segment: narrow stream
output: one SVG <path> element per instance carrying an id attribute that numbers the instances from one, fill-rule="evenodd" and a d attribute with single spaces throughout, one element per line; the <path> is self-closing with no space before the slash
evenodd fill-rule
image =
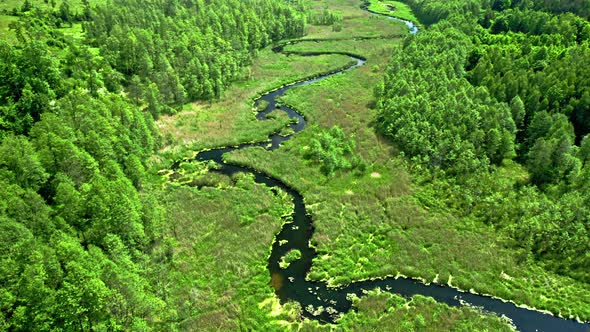
<path id="1" fill-rule="evenodd" d="M 213 161 L 220 165 L 216 171 L 228 175 L 240 172 L 253 174 L 256 182 L 272 187 L 277 187 L 289 194 L 293 198 L 294 210 L 291 222 L 284 225 L 276 237 L 268 263 L 268 268 L 271 275 L 271 282 L 281 302 L 294 301 L 300 303 L 305 317 L 333 324 L 341 314 L 349 311 L 352 304 L 348 297 L 349 293 L 361 296 L 367 291 L 377 288 L 407 297 L 418 294 L 432 297 L 437 301 L 453 306 L 459 306 L 467 304 L 482 307 L 484 311 L 491 312 L 509 317 L 520 331 L 590 331 L 590 325 L 519 307 L 513 304 L 489 297 L 463 292 L 453 288 L 436 284 L 427 285 L 414 279 L 389 277 L 375 280 L 355 282 L 340 288 L 329 288 L 325 282 L 307 281 L 306 277 L 317 254 L 314 248 L 310 247 L 309 243 L 314 231 L 313 223 L 307 211 L 301 194 L 278 179 L 249 168 L 224 163 L 222 157 L 224 153 L 257 145 L 272 150 L 279 148 L 281 143 L 291 138 L 293 134 L 286 136 L 274 134 L 269 137 L 271 143 L 265 142 L 244 144 L 237 147 L 221 148 L 198 153 L 195 159 L 199 161 Z M 264 95 L 255 102 L 259 106 L 262 100 L 269 104 L 257 114 L 257 119 L 263 121 L 268 113 L 277 108 L 277 99 L 293 88 L 314 83 L 364 65 L 365 60 L 348 54 L 355 63 L 340 71 L 302 82 L 295 83 Z M 295 134 L 306 127 L 305 118 L 291 108 L 284 106 L 278 107 L 297 122 L 290 125 Z M 280 259 L 292 249 L 298 249 L 301 253 L 301 258 L 291 263 L 285 270 L 279 266 Z M 418 29 L 410 22 L 406 22 L 413 34 Z M 321 54 L 345 54 L 325 52 Z"/>

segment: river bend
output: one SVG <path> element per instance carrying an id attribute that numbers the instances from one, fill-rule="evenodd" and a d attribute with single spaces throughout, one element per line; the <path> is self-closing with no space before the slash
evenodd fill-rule
<path id="1" fill-rule="evenodd" d="M 279 148 L 281 143 L 289 139 L 295 134 L 306 127 L 306 119 L 292 108 L 280 105 L 279 109 L 285 112 L 290 118 L 295 119 L 290 126 L 294 133 L 285 137 L 275 133 L 269 136 L 269 141 L 245 144 L 235 147 L 219 148 L 198 153 L 195 159 L 199 161 L 215 161 L 220 167 L 214 171 L 229 175 L 240 172 L 253 174 L 256 182 L 272 187 L 276 187 L 288 193 L 292 198 L 294 209 L 291 222 L 285 223 L 275 239 L 268 262 L 268 267 L 276 294 L 282 303 L 293 301 L 300 303 L 305 317 L 328 323 L 336 323 L 337 318 L 351 309 L 350 293 L 361 297 L 368 291 L 376 288 L 408 297 L 418 294 L 432 297 L 437 301 L 453 306 L 470 305 L 480 307 L 485 311 L 507 316 L 520 331 L 590 331 L 590 325 L 519 307 L 514 304 L 490 297 L 465 292 L 439 284 L 425 284 L 418 280 L 402 277 L 388 277 L 380 279 L 355 282 L 340 288 L 329 288 L 326 283 L 306 280 L 307 274 L 317 253 L 309 244 L 314 231 L 313 222 L 307 211 L 301 194 L 280 180 L 253 169 L 223 162 L 222 158 L 224 153 L 253 146 L 259 146 L 271 150 Z M 277 99 L 293 88 L 311 84 L 356 68 L 365 64 L 365 59 L 350 54 L 334 52 L 312 53 L 314 54 L 347 54 L 355 63 L 339 71 L 301 82 L 294 83 L 263 95 L 254 104 L 258 106 L 263 101 L 268 103 L 265 109 L 257 113 L 257 119 L 263 121 L 269 113 L 277 108 Z M 301 253 L 301 258 L 293 262 L 285 269 L 279 266 L 280 259 L 292 249 L 298 249 Z M 417 27 L 411 22 L 401 20 L 408 26 L 411 33 L 417 33 Z M 275 51 L 282 52 L 282 47 L 276 47 Z"/>

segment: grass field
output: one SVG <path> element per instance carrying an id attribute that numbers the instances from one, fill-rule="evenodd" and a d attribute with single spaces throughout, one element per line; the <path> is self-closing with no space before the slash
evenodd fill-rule
<path id="1" fill-rule="evenodd" d="M 275 192 L 264 186 L 255 184 L 249 176 L 239 174 L 230 178 L 218 179 L 219 187 L 206 187 L 199 190 L 186 187 L 170 186 L 161 192 L 161 200 L 166 210 L 166 219 L 175 221 L 164 229 L 165 237 L 154 249 L 151 273 L 158 282 L 156 286 L 160 294 L 168 303 L 168 307 L 177 309 L 162 314 L 160 323 L 162 328 L 186 331 L 233 331 L 237 330 L 278 331 L 344 331 L 375 330 L 407 331 L 411 328 L 421 331 L 445 330 L 466 331 L 484 330 L 509 331 L 509 325 L 498 317 L 485 314 L 469 307 L 452 308 L 421 296 L 415 296 L 410 300 L 376 290 L 370 292 L 368 296 L 355 300 L 355 310 L 343 316 L 338 326 L 320 325 L 316 321 L 300 320 L 298 304 L 289 303 L 280 306 L 273 293 L 266 262 L 274 235 L 281 225 L 282 216 L 290 213 L 292 206 L 288 196 Z"/>
<path id="2" fill-rule="evenodd" d="M 318 247 L 319 255 L 312 268 L 310 279 L 328 280 L 333 285 L 345 284 L 355 280 L 401 274 L 429 281 L 437 280 L 466 290 L 473 289 L 479 293 L 490 294 L 522 304 L 548 310 L 565 316 L 590 318 L 590 286 L 547 271 L 532 262 L 520 262 L 518 254 L 502 245 L 506 239 L 492 228 L 478 222 L 458 217 L 444 208 L 431 209 L 424 207 L 423 202 L 432 199 L 427 189 L 415 185 L 405 168 L 403 159 L 398 158 L 394 147 L 380 138 L 373 129 L 372 90 L 387 62 L 387 54 L 393 51 L 393 42 L 362 41 L 306 43 L 289 46 L 287 50 L 308 51 L 337 50 L 341 48 L 360 53 L 368 59 L 366 66 L 309 86 L 298 88 L 285 96 L 284 101 L 304 113 L 311 126 L 273 153 L 255 149 L 237 151 L 228 159 L 255 167 L 282 179 L 302 191 L 317 228 L 312 241 Z M 342 127 L 357 143 L 357 154 L 363 157 L 369 166 L 365 174 L 338 173 L 333 177 L 325 177 L 317 167 L 304 159 L 302 147 L 309 146 L 313 138 L 334 125 Z"/>
<path id="3" fill-rule="evenodd" d="M 402 23 L 394 22 L 386 18 L 373 15 L 360 9 L 362 2 L 357 0 L 323 0 L 321 1 L 314 1 L 311 10 L 320 12 L 327 8 L 345 18 L 340 27 L 340 31 L 335 31 L 334 26 L 321 26 L 307 25 L 306 30 L 307 34 L 304 38 L 337 38 L 366 37 L 399 36 L 405 35 L 407 28 Z"/>
<path id="4" fill-rule="evenodd" d="M 404 3 L 397 1 L 387 0 L 383 1 L 377 0 L 366 0 L 369 4 L 368 9 L 374 12 L 391 16 L 417 23 L 419 22 L 408 5 Z"/>
<path id="5" fill-rule="evenodd" d="M 209 147 L 234 145 L 244 142 L 265 140 L 269 134 L 277 131 L 281 128 L 286 126 L 289 120 L 283 112 L 277 112 L 276 117 L 264 122 L 256 120 L 253 108 L 253 100 L 262 93 L 285 84 L 339 68 L 348 65 L 351 61 L 349 57 L 338 55 L 328 55 L 316 57 L 288 57 L 272 52 L 269 48 L 261 52 L 245 75 L 244 79 L 232 85 L 220 100 L 214 103 L 199 102 L 185 105 L 184 111 L 179 114 L 171 116 L 164 116 L 157 122 L 161 132 L 168 140 L 168 145 L 163 149 L 175 155 L 184 150 L 196 151 Z"/>
<path id="6" fill-rule="evenodd" d="M 15 38 L 13 33 L 9 30 L 9 24 L 12 22 L 17 20 L 17 17 L 6 15 L 0 15 L 0 38 L 3 40 L 7 40 L 9 41 Z"/>
<path id="7" fill-rule="evenodd" d="M 366 331 L 477 331 L 510 331 L 514 330 L 503 319 L 490 315 L 482 315 L 479 311 L 469 307 L 453 308 L 437 303 L 430 298 L 419 296 L 415 296 L 408 300 L 396 295 L 372 290 L 368 295 L 357 300 L 355 304 L 356 311 L 344 317 L 340 323 L 341 330 Z"/>
<path id="8" fill-rule="evenodd" d="M 166 219 L 170 221 L 165 230 L 166 238 L 155 248 L 153 258 L 163 257 L 153 263 L 155 279 L 159 281 L 158 288 L 170 307 L 177 308 L 175 312 L 163 318 L 162 328 L 166 330 L 172 329 L 209 331 L 222 330 L 226 331 L 245 330 L 279 330 L 278 320 L 284 319 L 286 309 L 272 316 L 274 293 L 269 285 L 270 279 L 266 263 L 274 235 L 280 228 L 282 216 L 291 212 L 292 206 L 288 196 L 274 193 L 268 187 L 255 184 L 249 176 L 238 175 L 218 182 L 220 188 L 208 187 L 198 190 L 186 187 L 169 186 L 162 194 L 162 200 L 167 212 Z"/>

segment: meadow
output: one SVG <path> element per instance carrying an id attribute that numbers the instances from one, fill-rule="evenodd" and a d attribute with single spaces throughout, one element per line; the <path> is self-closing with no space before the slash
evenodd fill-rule
<path id="1" fill-rule="evenodd" d="M 176 308 L 176 321 L 171 327 L 183 330 L 198 330 L 279 329 L 275 321 L 283 319 L 285 314 L 271 316 L 274 303 L 274 294 L 269 284 L 270 276 L 266 268 L 266 262 L 274 236 L 281 226 L 283 215 L 290 213 L 292 207 L 288 196 L 275 193 L 266 186 L 255 184 L 249 176 L 239 174 L 232 178 L 211 180 L 218 187 L 205 187 L 199 190 L 188 187 L 173 185 L 162 191 L 161 196 L 166 212 L 166 219 L 171 221 L 164 230 L 165 238 L 155 248 L 153 257 L 163 257 L 154 266 L 154 278 L 159 281 L 159 286 L 170 307 Z M 273 322 L 274 326 L 264 326 Z"/>
<path id="2" fill-rule="evenodd" d="M 298 81 L 347 66 L 351 61 L 349 57 L 340 55 L 326 55 L 315 57 L 286 57 L 267 48 L 261 51 L 250 68 L 243 75 L 243 79 L 230 86 L 228 92 L 215 102 L 197 102 L 184 105 L 183 112 L 170 116 L 163 116 L 158 122 L 158 127 L 166 140 L 166 144 L 163 150 L 164 155 L 177 156 L 206 148 L 236 145 L 244 142 L 263 141 L 271 134 L 286 126 L 289 120 L 282 112 L 274 112 L 272 117 L 266 121 L 262 122 L 255 119 L 254 100 L 263 93 L 293 82 Z"/>
<path id="3" fill-rule="evenodd" d="M 368 0 L 368 9 L 373 12 L 377 13 L 391 16 L 399 18 L 413 22 L 419 22 L 408 5 L 402 2 L 389 0 L 384 1 L 374 0 Z"/>
<path id="4" fill-rule="evenodd" d="M 331 7 L 337 1 L 327 1 L 319 4 L 343 14 L 342 30 L 331 32 L 329 27 L 321 26 L 308 27 L 309 34 L 302 39 L 336 39 L 321 41 L 306 41 L 287 46 L 284 50 L 295 52 L 346 52 L 360 55 L 368 59 L 367 65 L 309 86 L 295 89 L 282 100 L 306 116 L 309 126 L 274 152 L 254 148 L 236 151 L 225 157 L 228 161 L 253 167 L 277 177 L 302 192 L 317 229 L 311 242 L 320 252 L 308 278 L 327 281 L 334 286 L 362 279 L 403 273 L 415 277 L 428 276 L 432 281 L 437 273 L 443 283 L 453 275 L 467 275 L 469 267 L 466 257 L 455 270 L 451 259 L 460 259 L 463 246 L 467 244 L 477 254 L 493 255 L 489 245 L 498 246 L 488 231 L 475 226 L 463 225 L 441 212 L 427 212 L 413 195 L 417 191 L 396 148 L 375 133 L 372 89 L 381 79 L 389 58 L 401 41 L 399 37 L 406 26 L 362 12 L 357 1 L 339 1 L 337 6 Z M 218 103 L 188 105 L 183 112 L 160 120 L 159 125 L 169 144 L 162 154 L 180 155 L 205 148 L 257 140 L 285 125 L 279 121 L 255 123 L 251 100 L 271 87 L 308 76 L 342 66 L 349 59 L 343 56 L 287 57 L 264 50 L 253 65 L 250 79 L 235 84 Z M 338 171 L 332 177 L 325 176 L 317 165 L 305 159 L 304 154 L 311 141 L 333 126 L 341 127 L 356 143 L 355 154 L 367 164 L 366 170 Z M 423 317 L 438 317 L 432 311 L 441 311 L 450 323 L 467 319 L 474 324 L 481 319 L 487 319 L 477 311 L 469 308 L 453 309 L 433 301 L 418 298 L 410 301 L 417 306 L 407 311 L 398 308 L 380 309 L 370 315 L 377 317 L 392 315 L 391 326 L 401 320 L 416 319 L 419 328 L 433 328 L 439 322 Z M 271 296 L 259 306 L 284 327 L 311 329 L 331 328 L 309 321 L 297 322 L 297 304 L 278 305 Z M 362 308 L 343 316 L 341 330 L 355 330 L 376 322 L 365 318 Z M 208 185 L 207 192 L 213 187 L 230 188 L 231 181 L 220 180 Z M 306 71 L 295 74 L 293 68 L 273 64 L 286 62 L 293 64 L 301 62 L 296 69 Z M 406 301 L 392 295 L 386 295 L 387 299 L 378 301 Z M 328 59 L 341 61 L 338 65 L 326 66 Z M 241 237 L 247 248 L 250 237 Z M 361 40 L 361 37 L 382 37 L 378 39 Z M 260 278 L 268 278 L 260 268 Z M 242 201 L 239 209 L 250 203 Z M 500 322 L 504 329 L 509 329 L 505 323 Z M 380 23 L 371 29 L 373 22 Z"/>
<path id="5" fill-rule="evenodd" d="M 286 51 L 313 52 L 344 50 L 358 54 L 368 59 L 366 66 L 311 85 L 291 90 L 282 101 L 303 113 L 308 120 L 309 127 L 276 151 L 270 152 L 255 148 L 232 152 L 226 160 L 259 169 L 281 179 L 302 192 L 316 228 L 312 241 L 319 253 L 308 277 L 314 280 L 325 280 L 335 287 L 352 281 L 391 275 L 403 275 L 499 297 L 532 307 L 548 310 L 565 317 L 590 317 L 590 290 L 587 284 L 547 271 L 535 262 L 521 259 L 520 253 L 507 246 L 508 238 L 489 225 L 457 215 L 443 204 L 438 204 L 433 188 L 419 184 L 419 178 L 394 146 L 384 140 L 375 131 L 372 89 L 381 78 L 383 68 L 387 67 L 388 55 L 396 51 L 396 41 L 350 41 L 303 42 L 287 47 Z M 333 176 L 325 176 L 317 165 L 305 159 L 305 151 L 317 137 L 333 126 L 340 126 L 347 135 L 356 141 L 356 155 L 360 156 L 368 166 L 365 172 L 350 171 L 338 172 Z M 511 173 L 510 164 L 496 174 Z"/>

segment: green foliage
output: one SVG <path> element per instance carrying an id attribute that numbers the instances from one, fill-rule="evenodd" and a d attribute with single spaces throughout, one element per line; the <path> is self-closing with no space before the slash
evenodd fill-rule
<path id="1" fill-rule="evenodd" d="M 150 113 L 144 112 L 117 91 L 116 73 L 102 58 L 78 40 L 65 37 L 57 28 L 51 14 L 32 8 L 15 26 L 19 40 L 13 44 L 0 41 L 0 98 L 0 185 L 4 188 L 0 195 L 0 228 L 3 234 L 14 238 L 1 240 L 12 245 L 0 248 L 0 258 L 2 267 L 0 320 L 3 330 L 124 330 L 141 325 L 167 311 L 152 289 L 144 267 L 147 259 L 143 251 L 162 234 L 156 231 L 161 222 L 158 202 L 138 192 L 138 188 L 144 188 L 146 159 L 158 148 L 159 136 Z M 70 23 L 74 18 L 67 3 L 62 3 L 61 12 Z M 103 83 L 110 81 L 111 93 Z"/>
<path id="2" fill-rule="evenodd" d="M 555 13 L 562 13 L 571 12 L 576 14 L 582 17 L 590 18 L 590 2 L 587 0 L 576 1 L 558 0 L 551 1 L 513 1 L 513 5 L 518 5 L 518 7 L 525 8 L 531 8 L 549 11 Z"/>
<path id="3" fill-rule="evenodd" d="M 330 11 L 325 7 L 324 10 L 319 14 L 315 14 L 309 13 L 308 15 L 307 22 L 314 25 L 334 25 L 338 23 L 342 22 L 342 16 L 334 13 Z"/>
<path id="4" fill-rule="evenodd" d="M 530 149 L 528 155 L 528 168 L 530 172 L 532 181 L 538 184 L 554 183 L 566 180 L 577 172 L 581 166 L 581 162 L 576 158 L 573 146 L 574 138 L 573 128 L 564 115 L 560 114 L 554 114 L 554 116 L 549 118 L 548 126 L 545 128 L 540 128 L 537 119 L 542 118 L 544 114 L 548 116 L 545 112 L 535 114 L 529 128 L 531 137 L 540 136 L 534 140 L 534 144 Z M 535 129 L 547 129 L 543 132 L 534 132 Z"/>
<path id="5" fill-rule="evenodd" d="M 590 131 L 588 107 L 590 101 L 589 68 L 585 65 L 590 59 L 589 36 L 590 26 L 586 20 L 574 14 L 588 16 L 582 3 L 515 1 L 455 1 L 413 0 L 408 2 L 422 21 L 433 25 L 415 37 L 407 40 L 403 48 L 394 55 L 384 82 L 377 87 L 380 130 L 391 138 L 411 160 L 417 179 L 432 190 L 422 198 L 427 205 L 434 206 L 441 202 L 457 214 L 492 224 L 510 239 L 506 247 L 520 251 L 519 260 L 524 264 L 534 260 L 550 271 L 576 279 L 586 285 L 590 277 L 586 253 L 590 233 L 586 226 L 590 215 L 584 206 L 589 202 L 588 190 L 582 189 L 587 183 L 588 165 L 586 136 Z M 512 158 L 524 165 L 523 173 L 517 181 L 504 171 Z M 428 169 L 431 175 L 419 174 Z"/>
<path id="6" fill-rule="evenodd" d="M 436 302 L 431 298 L 417 295 L 408 300 L 400 296 L 387 293 L 376 290 L 372 290 L 364 297 L 354 299 L 353 305 L 356 310 L 349 315 L 345 316 L 339 321 L 340 325 L 337 330 L 345 331 L 368 330 L 411 331 L 512 331 L 512 328 L 507 321 L 499 317 L 487 314 L 483 314 L 477 310 L 469 307 L 453 308 Z"/>
<path id="7" fill-rule="evenodd" d="M 359 167 L 363 172 L 365 167 L 363 162 L 359 157 L 352 155 L 355 148 L 355 142 L 353 138 L 347 139 L 345 134 L 340 127 L 335 126 L 319 135 L 311 141 L 311 145 L 304 147 L 304 157 L 320 165 L 320 169 L 326 176 L 332 176 L 336 171 L 352 169 Z"/>
<path id="8" fill-rule="evenodd" d="M 386 0 L 383 1 L 379 0 L 368 0 L 368 9 L 373 12 L 395 17 L 410 21 L 416 23 L 414 24 L 419 24 L 418 20 L 408 5 L 403 2 L 398 1 Z"/>
<path id="9" fill-rule="evenodd" d="M 227 0 L 179 2 L 143 1 L 128 1 L 114 0 L 93 8 L 92 20 L 84 23 L 89 42 L 100 49 L 107 62 L 125 76 L 129 92 L 138 103 L 142 101 L 148 103 L 150 111 L 155 118 L 163 111 L 169 113 L 170 107 L 178 109 L 187 101 L 208 100 L 220 97 L 230 83 L 240 77 L 243 68 L 250 65 L 253 56 L 262 48 L 281 39 L 301 36 L 303 32 L 304 14 L 295 7 L 301 7 L 300 0 L 288 5 L 280 1 L 249 0 L 245 1 Z M 159 104 L 168 106 L 163 108 Z"/>
<path id="10" fill-rule="evenodd" d="M 163 229 L 166 238 L 154 248 L 153 258 L 157 264 L 153 265 L 158 282 L 158 292 L 163 295 L 169 307 L 176 308 L 175 316 L 156 325 L 164 329 L 175 328 L 182 330 L 252 330 L 279 331 L 285 328 L 276 325 L 276 320 L 287 318 L 282 314 L 278 317 L 269 315 L 270 311 L 281 311 L 277 303 L 277 309 L 267 307 L 266 303 L 275 301 L 273 290 L 269 285 L 271 280 L 266 265 L 272 242 L 281 225 L 282 216 L 290 214 L 292 210 L 292 199 L 280 190 L 277 194 L 269 187 L 255 183 L 250 175 L 238 176 L 238 186 L 228 186 L 218 180 L 211 186 L 197 190 L 187 187 L 168 187 L 160 196 L 166 210 L 166 219 L 171 221 Z M 245 218 L 251 222 L 242 223 Z"/>
<path id="11" fill-rule="evenodd" d="M 0 91 L 0 98 L 3 102 L 0 106 L 0 131 L 8 130 L 18 134 L 26 134 L 34 122 L 39 120 L 41 113 L 50 108 L 50 102 L 58 97 L 63 84 L 58 67 L 57 61 L 50 55 L 48 46 L 39 41 L 33 41 L 25 45 L 23 49 L 18 49 L 4 41 L 0 41 L 0 80 L 2 84 Z"/>
<path id="12" fill-rule="evenodd" d="M 431 0 L 407 0 L 403 1 L 410 6 L 420 21 L 425 24 L 429 25 L 454 15 L 462 16 L 471 15 L 478 16 L 480 13 L 483 1 L 479 0 L 453 0 L 449 1 Z"/>
<path id="13" fill-rule="evenodd" d="M 432 174 L 418 164 L 409 162 L 397 154 L 397 149 L 375 134 L 372 127 L 374 110 L 370 109 L 372 88 L 382 79 L 382 72 L 375 73 L 367 66 L 306 86 L 291 90 L 282 100 L 304 114 L 310 126 L 282 145 L 280 149 L 270 152 L 259 149 L 245 149 L 231 153 L 226 160 L 245 164 L 281 179 L 301 192 L 314 222 L 315 230 L 312 242 L 319 252 L 308 277 L 314 280 L 324 280 L 335 286 L 355 280 L 402 274 L 443 284 L 452 278 L 453 285 L 483 293 L 491 294 L 539 308 L 586 317 L 590 293 L 585 283 L 543 268 L 532 255 L 527 256 L 521 248 L 514 246 L 511 238 L 499 228 L 480 222 L 480 212 L 492 217 L 501 211 L 513 213 L 505 218 L 512 223 L 519 210 L 508 201 L 498 199 L 497 206 L 488 207 L 492 193 L 521 187 L 527 180 L 527 171 L 510 160 L 503 167 L 491 167 L 499 173 L 475 172 L 482 177 L 469 177 L 469 191 L 464 178 L 454 180 L 439 172 Z M 354 133 L 358 152 L 371 166 L 371 174 L 359 178 L 349 172 L 338 172 L 327 179 L 315 165 L 301 158 L 301 149 L 334 125 L 338 125 L 347 133 Z M 353 41 L 339 41 L 304 42 L 289 46 L 288 50 L 315 51 L 352 50 L 368 59 L 368 63 L 384 68 L 397 41 L 385 43 L 381 40 Z M 538 234 L 534 236 L 540 242 L 547 240 Z M 477 217 L 467 215 L 470 211 L 477 211 Z M 411 181 L 407 169 L 414 177 Z M 415 319 L 413 314 L 407 320 Z"/>
<path id="14" fill-rule="evenodd" d="M 485 169 L 489 163 L 500 164 L 503 160 L 514 156 L 514 141 L 515 125 L 507 106 L 492 99 L 486 89 L 478 89 L 472 86 L 466 81 L 463 67 L 472 45 L 467 36 L 449 24 L 440 24 L 413 37 L 411 42 L 394 54 L 383 85 L 379 86 L 377 92 L 379 99 L 378 104 L 380 112 L 378 122 L 381 131 L 388 136 L 410 157 L 415 158 L 432 169 L 441 168 L 453 174 L 471 173 Z"/>
<path id="15" fill-rule="evenodd" d="M 157 186 L 150 177 L 148 158 L 158 149 L 160 138 L 153 120 L 188 100 L 217 98 L 229 83 L 237 78 L 260 48 L 279 39 L 299 35 L 303 29 L 303 14 L 293 6 L 277 1 L 227 1 L 213 2 L 136 3 L 118 2 L 92 8 L 89 2 L 52 2 L 52 7 L 29 0 L 15 10 L 20 20 L 9 23 L 16 40 L 0 42 L 0 184 L 0 239 L 11 246 L 0 246 L 0 330 L 147 330 L 177 326 L 177 317 L 192 317 L 181 304 L 166 300 L 169 295 L 159 267 L 164 261 L 169 263 L 171 243 L 164 238 L 168 216 L 155 195 Z M 269 296 L 267 272 L 261 264 L 256 288 L 264 291 L 245 309 L 256 312 L 258 301 Z M 245 208 L 243 219 L 253 223 L 259 210 Z M 287 211 L 273 206 L 271 211 L 277 222 Z M 83 35 L 77 29 L 81 20 L 85 21 Z M 255 261 L 265 260 L 267 244 L 262 255 Z M 72 28 L 66 34 L 64 23 Z M 275 196 L 281 203 L 285 197 Z"/>
<path id="16" fill-rule="evenodd" d="M 26 138 L 21 136 L 17 137 L 12 136 L 8 136 L 1 142 L 0 149 L 0 166 L 4 171 L 3 177 L 8 177 L 18 185 L 23 188 L 28 189 L 37 190 L 45 183 L 49 176 L 45 171 L 39 160 L 37 153 L 30 142 Z"/>
<path id="17" fill-rule="evenodd" d="M 297 249 L 293 249 L 288 252 L 282 257 L 280 263 L 279 261 L 279 266 L 284 269 L 288 268 L 291 263 L 301 258 L 301 251 Z"/>
<path id="18" fill-rule="evenodd" d="M 247 176 L 205 175 L 207 186 L 200 190 L 170 187 L 158 196 L 147 159 L 160 145 L 153 119 L 179 108 L 185 101 L 218 99 L 232 82 L 239 78 L 262 46 L 303 34 L 304 2 L 271 0 L 151 1 L 113 1 L 92 8 L 88 2 L 9 3 L 21 20 L 10 24 L 15 43 L 0 42 L 0 201 L 0 330 L 285 330 L 277 321 L 297 322 L 299 318 L 297 305 L 275 306 L 264 261 L 282 216 L 290 214 L 290 198 L 256 184 Z M 580 281 L 588 278 L 588 238 L 587 221 L 590 192 L 590 147 L 585 66 L 571 66 L 587 59 L 588 24 L 571 14 L 556 16 L 535 10 L 584 12 L 578 5 L 556 1 L 518 6 L 500 0 L 480 9 L 473 1 L 408 1 L 428 23 L 451 17 L 456 28 L 442 21 L 427 37 L 408 39 L 397 67 L 414 66 L 397 77 L 393 68 L 379 88 L 382 129 L 414 157 L 413 167 L 439 179 L 410 198 L 397 197 L 409 188 L 407 176 L 391 158 L 391 153 L 367 128 L 370 97 L 365 93 L 377 79 L 384 61 L 374 64 L 375 75 L 331 80 L 324 88 L 331 96 L 313 95 L 335 115 L 322 115 L 316 108 L 308 115 L 330 131 L 312 127 L 298 138 L 309 147 L 308 162 L 301 161 L 292 141 L 274 153 L 253 149 L 261 161 L 269 157 L 286 174 L 286 181 L 302 186 L 311 211 L 319 220 L 316 239 L 321 248 L 344 247 L 314 263 L 314 279 L 335 275 L 337 281 L 402 271 L 413 276 L 456 275 L 459 285 L 482 285 L 482 291 L 589 318 L 587 295 Z M 394 326 L 439 329 L 449 316 L 455 329 L 475 330 L 470 322 L 482 319 L 475 311 L 452 312 L 424 299 L 378 298 L 374 306 L 372 297 L 357 303 L 358 310 L 342 320 L 352 318 L 356 326 Z M 317 24 L 337 24 L 324 30 L 346 38 L 359 28 L 359 36 L 382 36 L 374 26 L 387 27 L 388 21 L 355 16 L 358 4 L 350 12 L 327 9 L 317 17 Z M 535 188 L 524 180 L 500 184 L 488 170 L 515 156 L 527 164 Z M 371 53 L 371 60 L 384 58 L 389 46 L 381 41 L 324 42 L 320 48 Z M 288 57 L 272 63 L 290 76 L 255 86 L 259 90 L 305 76 L 310 70 Z M 526 265 L 515 264 L 507 250 L 488 238 L 491 231 L 474 220 L 492 223 Z M 469 218 L 456 219 L 426 212 L 413 200 L 441 205 Z M 374 162 L 379 171 L 365 177 L 338 171 L 365 165 L 352 151 Z M 407 139 L 390 125 L 398 114 L 400 127 L 426 146 Z M 513 268 L 514 282 L 498 278 L 500 268 Z M 386 99 L 401 93 L 406 114 Z M 191 116 L 222 122 L 230 118 L 210 116 L 211 109 Z M 530 258 L 571 279 L 536 269 Z M 496 319 L 487 317 L 482 325 L 502 329 Z M 470 20 L 452 19 L 453 13 L 477 15 Z M 314 59 L 315 68 L 326 70 L 325 57 Z M 220 133 L 205 125 L 207 140 Z M 516 76 L 526 78 L 517 87 L 509 85 Z M 284 261 L 294 260 L 299 255 L 293 250 Z M 473 257 L 464 257 L 465 248 L 474 249 Z M 413 124 L 412 112 L 419 115 L 420 125 Z M 80 21 L 84 21 L 85 36 L 79 32 Z M 448 174 L 467 175 L 454 181 Z M 483 29 L 471 24 L 481 19 Z M 352 93 L 353 103 L 341 91 Z M 67 35 L 63 24 L 73 27 Z M 415 95 L 422 95 L 416 107 Z"/>

